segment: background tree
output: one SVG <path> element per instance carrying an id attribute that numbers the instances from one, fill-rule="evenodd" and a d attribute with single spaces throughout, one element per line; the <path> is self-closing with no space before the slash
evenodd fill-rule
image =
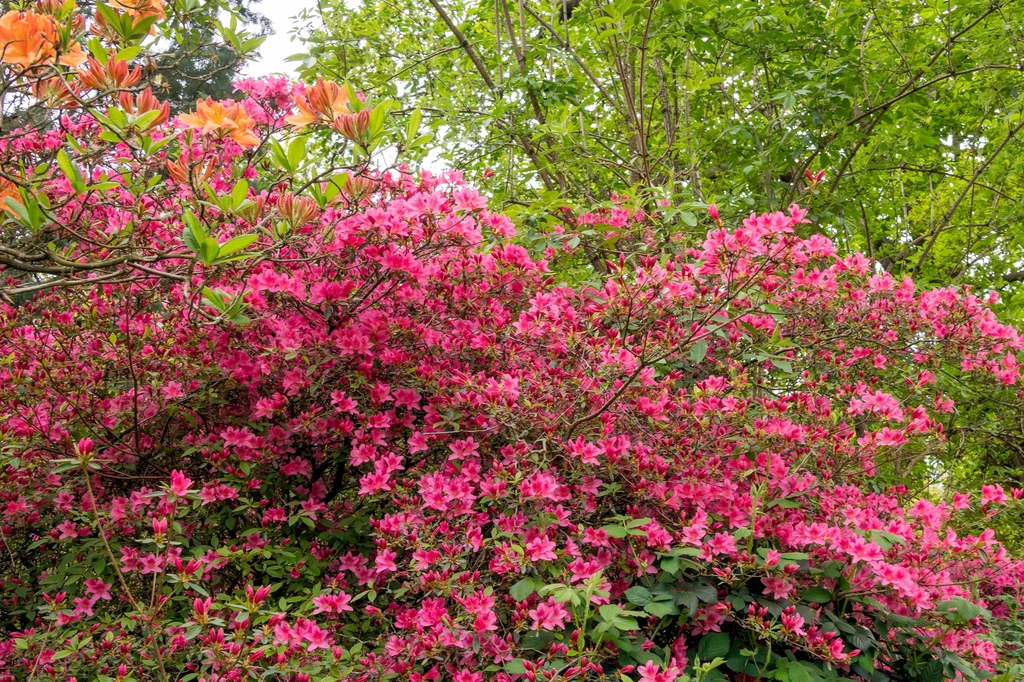
<path id="1" fill-rule="evenodd" d="M 227 40 L 220 40 L 222 27 L 210 22 L 198 21 L 192 16 L 182 16 L 182 26 L 190 26 L 188 43 L 179 42 L 154 56 L 157 75 L 153 77 L 161 93 L 171 104 L 172 111 L 176 113 L 191 110 L 197 100 L 206 98 L 225 99 L 235 95 L 234 83 L 254 47 L 258 52 L 259 41 L 273 30 L 269 20 L 258 11 L 261 0 L 232 0 L 228 5 L 237 18 L 236 41 L 232 40 L 229 32 Z"/>
<path id="2" fill-rule="evenodd" d="M 484 0 L 404 0 L 398 3 L 325 0 L 319 4 L 324 26 L 310 33 L 305 71 L 355 79 L 372 95 L 400 95 L 405 106 L 421 107 L 438 134 L 432 155 L 482 181 L 499 202 L 542 247 L 552 243 L 548 227 L 560 220 L 558 208 L 600 202 L 615 193 L 629 193 L 635 205 L 651 210 L 658 198 L 671 200 L 665 230 L 700 237 L 692 207 L 714 201 L 726 217 L 781 208 L 796 200 L 809 206 L 819 229 L 849 250 L 860 249 L 891 274 L 912 274 L 924 284 L 966 282 L 1002 291 L 1011 315 L 1021 316 L 1024 256 L 1017 227 L 1024 217 L 1020 196 L 1024 157 L 1021 153 L 1021 45 L 1024 10 L 1016 0 L 969 0 L 954 5 L 938 0 L 710 2 L 706 0 Z M 582 237 L 592 267 L 629 244 L 596 231 Z"/>

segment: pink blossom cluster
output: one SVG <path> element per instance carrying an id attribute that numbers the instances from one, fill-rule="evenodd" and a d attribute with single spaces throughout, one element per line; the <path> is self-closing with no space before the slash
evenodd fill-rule
<path id="1" fill-rule="evenodd" d="M 713 230 L 700 247 L 620 260 L 588 284 L 569 286 L 514 240 L 514 226 L 457 174 L 399 169 L 372 176 L 371 191 L 318 202 L 266 177 L 231 139 L 212 141 L 167 128 L 180 142 L 163 160 L 201 169 L 213 195 L 228 194 L 245 178 L 248 209 L 211 209 L 205 188 L 171 178 L 148 196 L 131 194 L 126 173 L 97 196 L 76 194 L 64 180 L 47 184 L 62 217 L 86 229 L 112 233 L 127 226 L 148 252 L 185 251 L 181 205 L 204 206 L 219 241 L 256 233 L 250 258 L 219 266 L 198 261 L 170 279 L 142 270 L 134 281 L 49 291 L 18 307 L 0 303 L 0 440 L 7 453 L 0 490 L 4 544 L 16 548 L 31 574 L 3 574 L 3 598 L 18 621 L 0 644 L 0 682 L 41 674 L 61 679 L 159 669 L 207 680 L 257 679 L 270 674 L 472 682 L 598 675 L 628 655 L 651 654 L 634 668 L 642 682 L 674 682 L 709 634 L 776 645 L 806 661 L 850 671 L 863 653 L 828 617 L 871 631 L 877 618 L 903 618 L 905 636 L 920 637 L 987 671 L 1001 666 L 990 632 L 1021 594 L 1024 566 L 975 520 L 1017 502 L 1021 492 L 987 484 L 981 491 L 914 496 L 885 476 L 946 447 L 946 421 L 956 406 L 944 373 L 950 367 L 984 390 L 1020 390 L 1022 337 L 973 292 L 953 288 L 920 291 L 820 236 L 798 237 L 807 213 L 798 207 Z M 297 89 L 282 80 L 243 83 L 245 109 L 270 131 Z M 607 210 L 580 222 L 648 226 L 646 214 Z M 244 303 L 244 320 L 217 319 L 208 291 Z M 879 666 L 895 664 L 895 642 L 878 635 Z M 991 616 L 948 619 L 950 602 Z M 648 605 L 661 594 L 672 595 L 663 616 Z M 286 221 L 291 231 L 257 230 Z"/>

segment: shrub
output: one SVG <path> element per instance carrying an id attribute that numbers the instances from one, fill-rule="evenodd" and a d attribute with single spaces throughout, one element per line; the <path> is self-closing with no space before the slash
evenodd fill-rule
<path id="1" fill-rule="evenodd" d="M 438 176 L 401 167 L 370 173 L 367 159 L 386 129 L 387 104 L 364 105 L 351 89 L 322 82 L 307 91 L 279 81 L 245 83 L 241 102 L 201 102 L 194 113 L 169 122 L 161 112 L 128 126 L 91 111 L 64 115 L 78 145 L 70 155 L 61 137 L 31 132 L 4 140 L 30 179 L 10 195 L 8 220 L 30 235 L 54 234 L 57 271 L 13 288 L 35 299 L 0 308 L 0 435 L 5 552 L 0 680 L 43 679 L 530 680 L 870 680 L 1015 679 L 1013 635 L 1023 569 L 980 523 L 1021 495 L 992 485 L 970 493 L 900 484 L 910 469 L 935 463 L 946 447 L 945 422 L 956 407 L 948 386 L 1019 387 L 1022 338 L 967 289 L 916 290 L 856 254 L 841 256 L 826 238 L 795 233 L 807 215 L 799 206 L 712 231 L 701 247 L 619 259 L 581 284 L 568 285 L 514 241 L 514 227 L 454 172 Z M 280 144 L 295 99 L 300 113 L 289 124 L 349 139 L 350 173 L 317 170 L 302 143 Z M 646 225 L 657 217 L 612 215 Z"/>

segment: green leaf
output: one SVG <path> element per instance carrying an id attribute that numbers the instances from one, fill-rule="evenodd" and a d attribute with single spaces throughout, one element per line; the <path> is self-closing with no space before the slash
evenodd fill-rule
<path id="1" fill-rule="evenodd" d="M 702 661 L 709 661 L 715 658 L 724 657 L 728 654 L 730 647 L 730 639 L 727 633 L 716 632 L 707 634 L 702 637 L 698 645 L 697 654 Z"/>
<path id="2" fill-rule="evenodd" d="M 543 651 L 554 638 L 554 633 L 546 630 L 540 630 L 527 633 L 523 636 L 522 643 L 523 648 L 538 651 Z"/>
<path id="3" fill-rule="evenodd" d="M 987 619 L 991 617 L 991 612 L 962 597 L 955 597 L 949 600 L 944 600 L 937 603 L 937 610 L 946 614 L 947 620 L 959 623 L 965 623 L 980 617 Z"/>
<path id="4" fill-rule="evenodd" d="M 523 601 L 536 591 L 536 583 L 530 578 L 523 578 L 510 588 L 510 595 L 518 602 Z"/>
<path id="5" fill-rule="evenodd" d="M 830 603 L 833 599 L 833 594 L 829 591 L 820 587 L 815 587 L 803 591 L 800 596 L 803 601 L 814 602 L 821 604 Z"/>
<path id="6" fill-rule="evenodd" d="M 417 107 L 410 115 L 407 123 L 405 139 L 407 143 L 412 141 L 416 137 L 422 117 L 422 111 Z"/>
<path id="7" fill-rule="evenodd" d="M 287 157 L 290 168 L 293 171 L 298 169 L 301 162 L 306 157 L 306 144 L 305 137 L 297 137 L 288 145 Z"/>
<path id="8" fill-rule="evenodd" d="M 690 349 L 689 356 L 690 361 L 694 364 L 700 364 L 706 357 L 708 349 L 708 344 L 707 340 L 703 339 L 699 341 Z"/>
<path id="9" fill-rule="evenodd" d="M 807 664 L 797 661 L 790 664 L 787 670 L 790 682 L 816 682 L 815 676 L 812 676 L 810 670 L 814 670 L 815 673 L 818 673 L 818 669 L 805 667 Z"/>
<path id="10" fill-rule="evenodd" d="M 607 621 L 611 621 L 624 613 L 622 607 L 616 604 L 607 604 L 599 607 L 599 612 L 603 619 Z"/>
<path id="11" fill-rule="evenodd" d="M 636 619 L 629 617 L 616 617 L 611 621 L 613 626 L 622 631 L 631 631 L 639 629 L 639 625 Z"/>
<path id="12" fill-rule="evenodd" d="M 234 237 L 223 244 L 219 246 L 219 258 L 221 259 L 244 249 L 250 245 L 258 239 L 258 235 L 252 234 L 247 234 Z"/>
<path id="13" fill-rule="evenodd" d="M 682 606 L 686 606 L 689 618 L 693 618 L 696 614 L 699 608 L 699 601 L 696 594 L 689 592 L 677 592 L 675 595 L 675 602 Z"/>
<path id="14" fill-rule="evenodd" d="M 938 659 L 934 659 L 918 669 L 915 676 L 919 682 L 942 682 L 947 679 L 944 674 L 942 664 Z"/>
<path id="15" fill-rule="evenodd" d="M 677 615 L 680 611 L 676 605 L 670 602 L 651 602 L 643 606 L 645 612 L 657 617 L 662 617 L 670 615 Z"/>
<path id="16" fill-rule="evenodd" d="M 215 239 L 211 237 L 206 237 L 199 245 L 199 254 L 202 260 L 205 265 L 211 265 L 216 259 L 219 253 L 219 246 Z"/>
<path id="17" fill-rule="evenodd" d="M 504 666 L 504 670 L 508 673 L 513 675 L 526 673 L 526 669 L 524 665 L 523 659 L 518 658 L 507 662 Z"/>
<path id="18" fill-rule="evenodd" d="M 102 43 L 98 37 L 93 37 L 88 41 L 87 45 L 92 56 L 95 59 L 101 63 L 105 63 L 108 57 L 107 50 L 103 47 Z"/>
<path id="19" fill-rule="evenodd" d="M 625 591 L 625 598 L 631 603 L 640 606 L 645 606 L 653 600 L 653 596 L 649 590 L 642 586 L 633 586 Z"/>
<path id="20" fill-rule="evenodd" d="M 191 230 L 197 242 L 201 242 L 206 236 L 205 231 L 201 223 L 195 214 L 190 209 L 186 209 L 182 215 L 182 219 L 187 228 Z"/>
<path id="21" fill-rule="evenodd" d="M 6 204 L 18 217 L 21 223 L 30 228 L 34 227 L 33 223 L 24 205 L 13 197 L 8 196 L 3 198 Z"/>
<path id="22" fill-rule="evenodd" d="M 374 137 L 382 130 L 384 122 L 390 107 L 388 103 L 384 102 L 373 107 L 371 111 L 368 131 L 371 139 Z"/>
<path id="23" fill-rule="evenodd" d="M 571 602 L 574 606 L 578 606 L 581 602 L 579 597 L 574 589 L 570 587 L 563 587 L 552 592 L 552 596 L 560 603 L 567 603 Z"/>
<path id="24" fill-rule="evenodd" d="M 616 538 L 623 538 L 627 537 L 628 533 L 627 529 L 625 527 L 618 525 L 606 525 L 601 528 L 607 533 L 609 537 Z"/>
<path id="25" fill-rule="evenodd" d="M 718 600 L 718 590 L 712 586 L 699 583 L 695 583 L 684 589 L 693 593 L 702 601 L 706 603 L 716 603 Z"/>
<path id="26" fill-rule="evenodd" d="M 152 110 L 150 111 L 141 113 L 133 117 L 132 122 L 135 128 L 139 130 L 145 130 L 158 118 L 162 115 L 162 111 L 158 110 Z"/>
<path id="27" fill-rule="evenodd" d="M 115 58 L 119 60 L 130 61 L 136 58 L 142 50 L 142 46 L 130 46 L 119 51 Z"/>
<path id="28" fill-rule="evenodd" d="M 183 229 L 182 236 L 182 240 L 186 247 L 191 251 L 198 254 L 200 250 L 200 246 L 193 232 L 190 228 L 187 227 Z"/>
<path id="29" fill-rule="evenodd" d="M 354 113 L 358 113 L 362 110 L 363 106 L 362 100 L 358 96 L 357 92 L 350 82 L 346 81 L 344 87 L 348 96 L 348 103 Z"/>
<path id="30" fill-rule="evenodd" d="M 231 196 L 233 207 L 237 209 L 248 196 L 249 184 L 245 179 L 240 179 L 232 189 Z"/>
<path id="31" fill-rule="evenodd" d="M 58 150 L 57 159 L 58 166 L 78 193 L 84 190 L 84 184 L 81 173 L 78 167 L 69 157 L 65 150 Z"/>

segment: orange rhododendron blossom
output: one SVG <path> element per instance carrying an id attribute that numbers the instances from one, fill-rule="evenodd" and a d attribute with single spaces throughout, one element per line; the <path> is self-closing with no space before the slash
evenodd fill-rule
<path id="1" fill-rule="evenodd" d="M 173 179 L 182 184 L 190 184 L 196 186 L 200 186 L 211 179 L 217 168 L 216 162 L 212 160 L 193 160 L 187 153 L 183 153 L 174 161 L 167 161 L 166 166 L 168 173 Z"/>
<path id="2" fill-rule="evenodd" d="M 66 66 L 77 66 L 87 61 L 87 55 L 83 52 L 77 42 L 71 43 L 65 50 L 60 50 L 58 30 L 56 22 L 52 16 L 42 15 L 29 11 L 9 11 L 0 18 L 0 62 L 17 65 L 26 68 L 51 62 L 59 56 L 59 63 Z"/>
<path id="3" fill-rule="evenodd" d="M 112 53 L 104 65 L 97 60 L 89 56 L 86 68 L 79 71 L 79 80 L 83 86 L 98 90 L 127 88 L 137 84 L 141 78 L 142 72 L 139 66 L 129 70 L 127 61 L 118 59 Z"/>
<path id="4" fill-rule="evenodd" d="M 160 115 L 146 126 L 146 129 L 151 129 L 166 123 L 169 119 L 169 102 L 162 102 L 153 95 L 151 88 L 147 88 L 134 96 L 129 92 L 120 92 L 118 98 L 121 109 L 130 114 L 137 115 L 152 111 L 160 111 Z"/>
<path id="5" fill-rule="evenodd" d="M 0 208 L 12 215 L 17 215 L 7 201 L 8 196 L 9 197 L 21 203 L 21 197 L 16 184 L 6 178 L 0 177 Z"/>
<path id="6" fill-rule="evenodd" d="M 243 147 L 253 147 L 259 145 L 260 141 L 253 131 L 255 122 L 239 103 L 216 101 L 209 97 L 205 100 L 198 100 L 195 113 L 180 115 L 179 120 L 192 128 L 198 129 L 204 134 L 213 134 L 219 138 L 230 137 Z"/>
<path id="7" fill-rule="evenodd" d="M 166 18 L 164 7 L 165 7 L 164 0 L 110 0 L 109 5 L 113 8 L 127 13 L 137 20 L 143 18 L 151 16 L 156 16 L 161 20 Z"/>
<path id="8" fill-rule="evenodd" d="M 370 123 L 371 109 L 363 109 L 357 113 L 348 114 L 336 118 L 332 127 L 335 131 L 356 142 L 362 142 L 365 135 L 369 129 Z"/>
<path id="9" fill-rule="evenodd" d="M 297 96 L 294 102 L 300 113 L 286 117 L 286 122 L 298 129 L 314 123 L 323 123 L 327 125 L 333 125 L 336 119 L 350 114 L 349 99 L 347 91 L 335 82 L 318 79 L 316 84 L 308 89 L 305 96 Z"/>
<path id="10" fill-rule="evenodd" d="M 348 173 L 344 188 L 345 195 L 352 200 L 357 201 L 371 192 L 374 188 L 376 184 L 375 180 L 371 178 L 359 175 Z"/>
<path id="11" fill-rule="evenodd" d="M 39 100 L 49 106 L 56 108 L 73 109 L 79 106 L 77 89 L 74 82 L 66 83 L 62 78 L 55 77 L 32 83 L 32 94 Z"/>

